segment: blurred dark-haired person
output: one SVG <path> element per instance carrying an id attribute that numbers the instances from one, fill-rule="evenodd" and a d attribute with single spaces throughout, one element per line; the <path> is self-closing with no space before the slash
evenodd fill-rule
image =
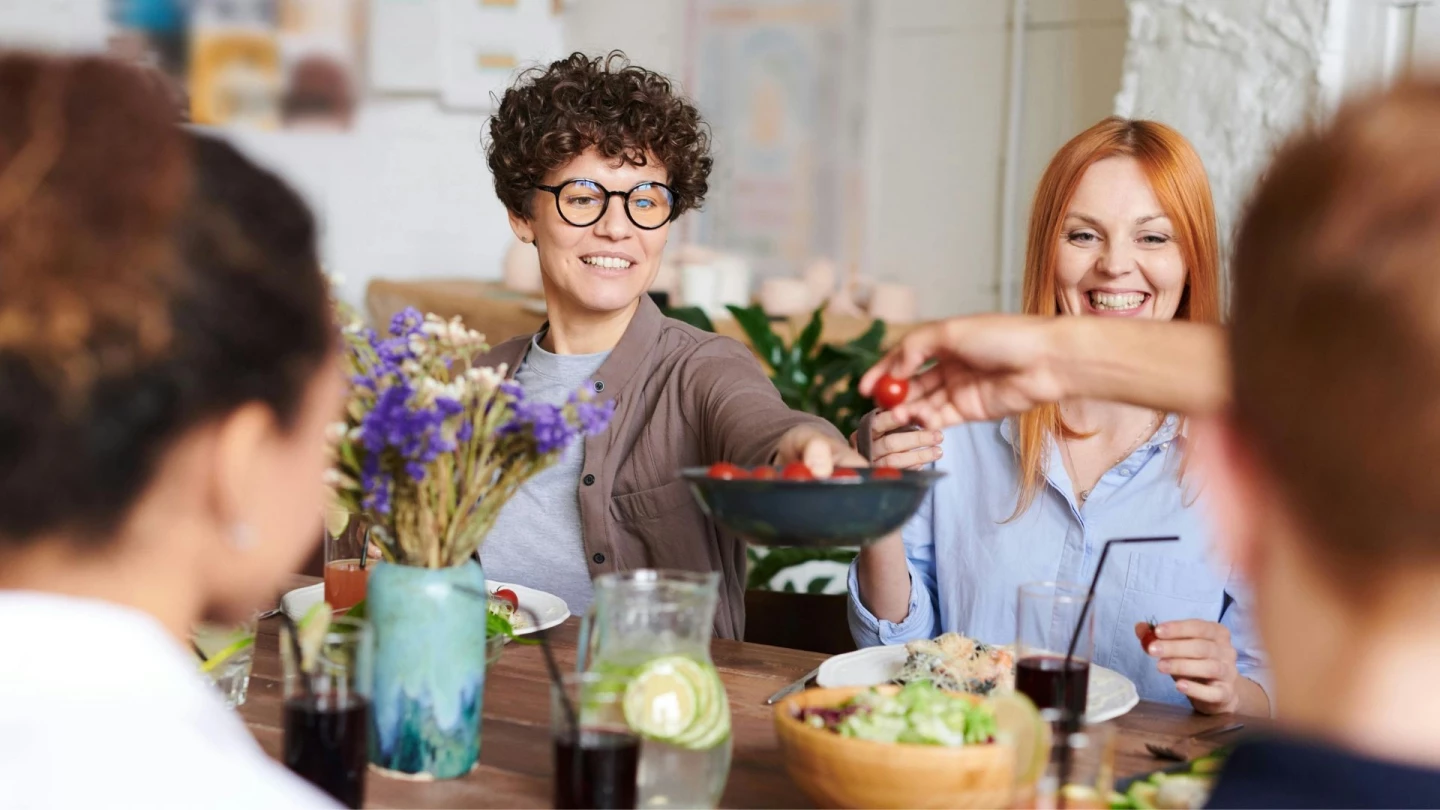
<path id="1" fill-rule="evenodd" d="M 619 52 L 594 58 L 579 54 L 527 72 L 504 95 L 489 127 L 487 153 L 496 188 L 517 236 L 538 250 L 548 320 L 539 332 L 496 346 L 483 362 L 507 366 L 528 396 L 557 401 L 588 382 L 616 404 L 611 427 L 524 486 L 501 513 L 481 553 L 488 575 L 557 593 L 576 611 L 589 605 L 593 575 L 636 568 L 666 568 L 722 573 L 715 632 L 722 638 L 742 638 L 746 558 L 744 542 L 722 532 L 703 515 L 677 471 L 724 461 L 745 466 L 803 461 L 822 477 L 836 464 L 865 465 L 835 428 L 819 418 L 789 410 L 746 346 L 666 318 L 648 296 L 673 222 L 704 199 L 712 163 L 708 129 L 696 108 L 661 75 L 633 65 Z"/>
<path id="2" fill-rule="evenodd" d="M 1210 801 L 1215 807 L 1440 807 L 1440 693 L 1433 684 L 1440 661 L 1440 397 L 1440 81 L 1408 81 L 1383 94 L 1350 102 L 1326 126 L 1296 135 L 1264 174 L 1239 229 L 1233 266 L 1235 307 L 1228 335 L 1215 326 L 993 316 L 945 322 L 913 333 L 862 383 L 863 391 L 883 372 L 910 374 L 931 357 L 940 365 L 919 378 L 904 415 L 932 425 L 987 419 L 1068 396 L 1090 396 L 1211 415 L 1196 431 L 1197 462 L 1203 469 L 1222 551 L 1254 586 L 1254 614 L 1270 658 L 1279 716 L 1290 736 L 1240 744 L 1229 758 Z"/>
<path id="3" fill-rule="evenodd" d="M 198 673 L 187 640 L 195 622 L 238 622 L 267 604 L 315 544 L 324 500 L 320 477 L 327 464 L 324 431 L 340 409 L 344 388 L 337 362 L 326 285 L 318 267 L 312 217 L 290 189 L 220 142 L 187 136 L 172 124 L 173 111 L 151 82 L 133 69 L 103 60 L 0 55 L 0 553 L 0 807 L 329 807 L 334 803 L 265 755 L 240 719 Z"/>

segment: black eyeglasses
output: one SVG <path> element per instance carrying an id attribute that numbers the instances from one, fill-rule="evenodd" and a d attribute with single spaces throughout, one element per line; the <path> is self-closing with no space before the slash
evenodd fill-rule
<path id="1" fill-rule="evenodd" d="M 611 191 L 595 181 L 584 179 L 575 179 L 556 186 L 537 185 L 536 189 L 554 193 L 558 213 L 569 224 L 576 227 L 587 227 L 597 222 L 605 215 L 611 196 L 619 196 L 624 200 L 626 214 L 633 224 L 642 229 L 651 230 L 661 227 L 673 219 L 676 212 L 674 191 L 664 184 L 656 182 L 641 183 L 628 191 Z"/>

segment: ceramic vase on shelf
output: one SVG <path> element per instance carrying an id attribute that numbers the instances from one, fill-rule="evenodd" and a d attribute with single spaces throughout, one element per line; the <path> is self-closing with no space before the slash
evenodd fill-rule
<path id="1" fill-rule="evenodd" d="M 369 759 L 379 768 L 397 775 L 431 779 L 455 779 L 472 771 L 478 759 L 486 661 L 487 601 L 474 595 L 485 593 L 485 577 L 479 564 L 473 560 L 450 568 L 430 568 L 384 563 L 373 565 L 368 586 L 367 614 L 375 635 L 375 663 Z"/>

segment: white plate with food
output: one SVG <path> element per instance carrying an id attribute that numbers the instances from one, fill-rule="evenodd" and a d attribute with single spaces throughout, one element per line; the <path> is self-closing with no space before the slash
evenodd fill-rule
<path id="1" fill-rule="evenodd" d="M 822 663 L 816 677 L 816 684 L 826 688 L 881 685 L 900 681 L 925 678 L 951 689 L 981 693 L 993 688 L 1013 689 L 1013 656 L 1010 648 L 980 644 L 957 634 L 947 634 L 935 640 L 899 645 L 867 648 L 835 656 Z M 1140 701 L 1135 684 L 1119 672 L 1091 663 L 1087 694 L 1086 722 L 1095 723 L 1113 719 L 1130 711 Z"/>
<path id="2" fill-rule="evenodd" d="M 487 582 L 487 588 L 492 596 L 491 603 L 493 609 L 497 609 L 495 593 L 503 588 L 512 591 L 519 600 L 520 606 L 534 615 L 538 623 L 532 623 L 527 615 L 520 613 L 509 616 L 516 635 L 524 635 L 552 628 L 564 622 L 571 614 L 564 600 L 553 594 L 521 585 L 501 582 Z M 309 608 L 324 599 L 323 582 L 286 592 L 281 601 L 281 609 L 294 620 L 299 620 Z"/>

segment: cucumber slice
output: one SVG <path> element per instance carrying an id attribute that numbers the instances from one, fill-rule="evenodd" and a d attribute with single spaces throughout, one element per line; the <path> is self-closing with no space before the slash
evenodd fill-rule
<path id="1" fill-rule="evenodd" d="M 727 696 L 717 673 L 712 666 L 700 664 L 701 680 L 695 685 L 699 704 L 695 722 L 672 741 L 675 745 L 694 750 L 709 750 L 729 737 L 731 730 L 730 714 Z"/>
<path id="2" fill-rule="evenodd" d="M 1148 782 L 1137 782 L 1132 784 L 1128 792 L 1130 800 L 1138 810 L 1153 810 L 1156 806 L 1155 801 L 1160 790 L 1156 785 Z"/>
<path id="3" fill-rule="evenodd" d="M 702 682 L 704 673 L 696 663 L 690 659 L 677 656 L 669 656 L 651 660 L 641 668 L 626 688 L 623 703 L 624 717 L 632 730 L 641 735 L 655 740 L 669 742 L 692 726 L 699 716 L 700 702 L 697 685 Z"/>

